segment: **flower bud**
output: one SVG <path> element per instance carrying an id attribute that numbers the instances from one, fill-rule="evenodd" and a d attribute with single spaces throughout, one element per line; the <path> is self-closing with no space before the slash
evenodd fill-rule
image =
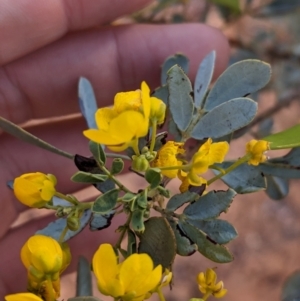
<path id="1" fill-rule="evenodd" d="M 80 226 L 80 222 L 78 218 L 74 216 L 69 216 L 67 219 L 67 225 L 69 230 L 74 231 L 78 230 Z"/>
<path id="2" fill-rule="evenodd" d="M 132 158 L 133 159 L 132 164 L 132 169 L 136 171 L 142 172 L 146 171 L 149 167 L 149 163 L 144 154 L 139 156 L 133 155 Z"/>
<path id="3" fill-rule="evenodd" d="M 166 107 L 165 103 L 161 100 L 155 97 L 151 97 L 150 100 L 151 100 L 150 119 L 151 120 L 155 119 L 156 120 L 158 125 L 163 123 L 165 118 Z"/>
<path id="4" fill-rule="evenodd" d="M 22 203 L 30 207 L 34 207 L 38 208 L 43 207 L 46 203 L 50 201 L 56 192 L 55 187 L 57 181 L 55 176 L 50 174 L 47 175 L 39 172 L 35 172 L 37 173 L 32 173 L 24 174 L 19 177 L 15 178 L 14 183 L 14 193 L 17 199 Z"/>

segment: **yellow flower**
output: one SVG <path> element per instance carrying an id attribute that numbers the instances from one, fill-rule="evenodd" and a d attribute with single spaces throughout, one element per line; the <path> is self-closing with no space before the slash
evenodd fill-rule
<path id="1" fill-rule="evenodd" d="M 36 207 L 38 208 L 43 206 L 52 199 L 56 191 L 55 186 L 57 181 L 55 176 L 50 174 L 47 175 L 39 172 L 34 173 L 30 173 L 24 174 L 19 177 L 15 178 L 13 186 L 14 188 L 14 193 L 17 199 L 22 203 L 30 207 Z"/>
<path id="2" fill-rule="evenodd" d="M 156 120 L 157 124 L 159 125 L 163 123 L 165 119 L 166 106 L 164 102 L 161 100 L 155 97 L 151 97 L 150 100 L 151 105 L 150 112 L 150 119 L 151 121 Z"/>
<path id="3" fill-rule="evenodd" d="M 221 281 L 217 283 L 216 284 L 217 276 L 214 270 L 209 268 L 210 269 L 207 269 L 205 273 L 202 272 L 198 274 L 197 278 L 197 282 L 199 286 L 199 289 L 204 295 L 203 299 L 206 300 L 210 294 L 217 298 L 221 298 L 226 295 L 228 289 L 224 289 L 223 286 L 224 285 L 222 281 Z"/>
<path id="4" fill-rule="evenodd" d="M 207 182 L 206 180 L 198 175 L 206 172 L 210 166 L 216 163 L 222 163 L 229 149 L 229 146 L 227 142 L 221 142 L 213 143 L 210 137 L 199 149 L 194 155 L 192 159 L 191 166 L 187 174 L 185 172 L 181 172 L 182 179 L 186 181 L 188 180 L 189 184 L 196 186 L 199 186 Z"/>
<path id="5" fill-rule="evenodd" d="M 18 294 L 13 294 L 5 296 L 5 300 L 8 301 L 43 301 L 43 299 L 42 299 L 36 295 L 31 293 L 16 293 Z"/>
<path id="6" fill-rule="evenodd" d="M 70 263 L 71 257 L 70 251 L 68 245 L 64 242 L 61 247 L 57 241 L 50 237 L 42 235 L 35 235 L 30 237 L 21 249 L 21 259 L 28 272 L 28 285 L 32 292 L 35 292 L 44 296 L 48 300 L 46 296 L 56 295 L 54 296 L 59 298 L 60 290 L 60 281 L 59 276 L 68 265 Z M 50 287 L 45 284 L 50 281 L 51 285 Z"/>
<path id="7" fill-rule="evenodd" d="M 252 139 L 254 140 L 252 140 L 246 144 L 246 153 L 251 155 L 251 157 L 248 162 L 249 165 L 253 165 L 256 166 L 263 162 L 267 160 L 267 156 L 264 153 L 271 148 L 269 148 L 269 142 L 263 140 L 259 140 L 259 141 Z"/>
<path id="8" fill-rule="evenodd" d="M 135 301 L 144 300 L 144 297 L 153 289 L 158 285 L 162 275 L 162 267 L 160 265 L 153 269 L 153 262 L 149 255 L 145 254 L 132 254 L 122 263 L 118 264 L 118 258 L 115 253 L 112 246 L 108 244 L 102 244 L 94 255 L 92 265 L 93 263 L 93 270 L 96 276 L 99 290 L 102 293 L 124 301 L 134 300 Z"/>
<path id="9" fill-rule="evenodd" d="M 153 161 L 152 166 L 155 167 L 164 167 L 181 166 L 182 162 L 176 157 L 180 154 L 184 154 L 183 143 L 180 143 L 172 141 L 168 141 L 165 145 L 164 144 L 158 152 L 156 159 Z M 169 178 L 175 178 L 177 175 L 178 170 L 176 169 L 171 169 L 169 170 L 162 170 L 161 173 L 165 176 Z"/>
<path id="10" fill-rule="evenodd" d="M 97 110 L 95 117 L 98 129 L 88 129 L 83 132 L 84 135 L 91 140 L 97 143 L 107 145 L 110 150 L 117 151 L 122 151 L 131 146 L 136 146 L 138 138 L 146 136 L 148 132 L 149 126 L 150 108 L 151 110 L 150 90 L 146 83 L 142 81 L 141 90 L 120 93 L 116 94 L 114 101 L 114 105 L 112 108 L 108 107 L 102 108 Z"/>
<path id="11" fill-rule="evenodd" d="M 57 241 L 50 237 L 42 235 L 35 235 L 30 237 L 24 245 L 21 250 L 21 259 L 28 272 L 37 278 L 44 278 L 45 275 L 51 275 L 56 279 L 63 266 L 63 252 L 61 247 Z"/>

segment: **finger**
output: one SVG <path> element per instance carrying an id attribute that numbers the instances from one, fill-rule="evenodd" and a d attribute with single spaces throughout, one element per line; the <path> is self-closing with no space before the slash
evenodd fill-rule
<path id="1" fill-rule="evenodd" d="M 151 0 L 132 0 L 128 1 L 124 0 L 87 0 L 65 0 L 45 1 L 33 0 L 29 1 L 23 0 L 0 0 L 0 38 L 1 42 L 0 51 L 0 65 L 7 63 L 54 41 L 60 38 L 70 31 L 85 29 L 109 22 L 122 15 L 134 12 L 151 2 Z"/>
<path id="2" fill-rule="evenodd" d="M 10 231 L 5 238 L 1 241 L 0 248 L 0 264 L 1 268 L 0 277 L 0 299 L 3 299 L 4 296 L 9 293 L 25 292 L 27 284 L 26 277 L 26 271 L 20 259 L 20 250 L 29 237 L 33 235 L 36 231 L 41 229 L 46 226 L 49 222 L 53 221 L 53 216 L 48 217 L 32 221 Z M 113 229 L 116 229 L 120 224 L 124 223 L 122 216 L 118 215 L 112 219 L 112 224 L 109 228 L 99 231 L 92 232 L 88 229 L 86 229 L 75 237 L 70 240 L 70 245 L 72 257 L 72 261 L 70 267 L 63 273 L 65 274 L 75 270 L 78 262 L 79 255 L 86 257 L 91 262 L 92 256 L 101 243 L 115 243 L 119 233 L 115 233 Z M 18 277 L 18 281 L 16 281 L 16 277 Z"/>
<path id="3" fill-rule="evenodd" d="M 217 54 L 215 77 L 226 67 L 229 52 L 227 42 L 221 33 L 215 29 L 200 24 L 166 25 L 138 25 L 111 27 L 91 32 L 87 32 L 71 35 L 33 54 L 0 69 L 0 113 L 17 124 L 33 118 L 41 118 L 68 114 L 78 112 L 77 95 L 77 83 L 80 76 L 86 76 L 93 84 L 98 102 L 101 106 L 111 104 L 114 95 L 119 91 L 134 90 L 139 88 L 141 80 L 146 80 L 153 89 L 159 84 L 160 72 L 160 66 L 167 57 L 177 52 L 182 52 L 190 58 L 190 77 L 194 78 L 199 63 L 207 53 L 215 49 Z"/>

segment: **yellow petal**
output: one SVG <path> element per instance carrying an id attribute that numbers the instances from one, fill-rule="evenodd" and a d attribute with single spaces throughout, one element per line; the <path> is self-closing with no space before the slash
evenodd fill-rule
<path id="1" fill-rule="evenodd" d="M 147 84 L 143 81 L 141 85 L 142 97 L 143 112 L 146 120 L 149 120 L 150 114 L 151 101 L 150 100 L 150 90 Z"/>
<path id="2" fill-rule="evenodd" d="M 101 292 L 106 295 L 110 295 L 114 297 L 122 296 L 124 294 L 124 290 L 122 285 L 118 278 L 119 269 L 116 255 L 113 248 L 110 244 L 102 244 L 98 249 L 94 255 L 92 263 L 93 265 L 93 270 L 97 279 L 98 287 Z"/>
<path id="3" fill-rule="evenodd" d="M 96 110 L 95 118 L 98 129 L 100 129 L 104 131 L 107 131 L 109 127 L 111 120 L 117 116 L 116 112 L 111 108 L 107 107 Z"/>
<path id="4" fill-rule="evenodd" d="M 54 195 L 56 191 L 54 186 L 52 182 L 49 180 L 45 180 L 43 184 L 44 184 L 42 188 L 40 193 L 42 200 L 46 201 L 50 201 Z"/>
<path id="5" fill-rule="evenodd" d="M 197 283 L 202 286 L 205 285 L 206 285 L 206 278 L 204 273 L 202 272 L 200 272 L 197 276 Z"/>
<path id="6" fill-rule="evenodd" d="M 5 296 L 5 300 L 8 301 L 44 301 L 41 298 L 31 293 L 16 293 L 18 294 L 13 294 Z"/>
<path id="7" fill-rule="evenodd" d="M 127 110 L 136 110 L 136 111 L 140 110 L 140 109 L 142 105 L 141 96 L 141 91 L 139 90 L 135 90 L 137 91 L 121 92 L 116 94 L 114 100 L 114 110 L 119 114 Z"/>
<path id="8" fill-rule="evenodd" d="M 92 129 L 88 129 L 83 132 L 84 136 L 93 141 L 100 144 L 111 145 L 116 145 L 121 143 L 123 142 L 119 140 L 114 137 L 112 137 L 110 133 L 106 131 L 99 129 L 101 130 Z"/>
<path id="9" fill-rule="evenodd" d="M 229 144 L 226 142 L 219 142 L 215 143 L 212 143 L 211 148 L 209 154 L 209 165 L 211 165 L 217 163 L 221 163 L 224 161 L 225 157 L 228 152 L 229 148 Z"/>
<path id="10" fill-rule="evenodd" d="M 223 289 L 217 292 L 213 293 L 213 296 L 216 298 L 221 298 L 225 296 L 227 292 L 227 289 Z"/>
<path id="11" fill-rule="evenodd" d="M 213 285 L 214 287 L 217 277 L 217 276 L 214 270 L 209 268 L 208 268 L 205 273 L 206 282 L 208 286 Z"/>

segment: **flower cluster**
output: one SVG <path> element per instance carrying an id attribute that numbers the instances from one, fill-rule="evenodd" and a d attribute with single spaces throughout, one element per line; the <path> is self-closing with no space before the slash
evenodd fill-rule
<path id="1" fill-rule="evenodd" d="M 202 272 L 198 274 L 197 278 L 197 282 L 199 287 L 199 290 L 205 295 L 201 298 L 205 300 L 211 295 L 212 295 L 217 298 L 222 298 L 227 293 L 227 289 L 224 289 L 223 286 L 224 286 L 223 281 L 216 283 L 217 277 L 217 276 L 214 270 L 209 268 L 210 269 L 207 269 L 205 273 Z"/>

